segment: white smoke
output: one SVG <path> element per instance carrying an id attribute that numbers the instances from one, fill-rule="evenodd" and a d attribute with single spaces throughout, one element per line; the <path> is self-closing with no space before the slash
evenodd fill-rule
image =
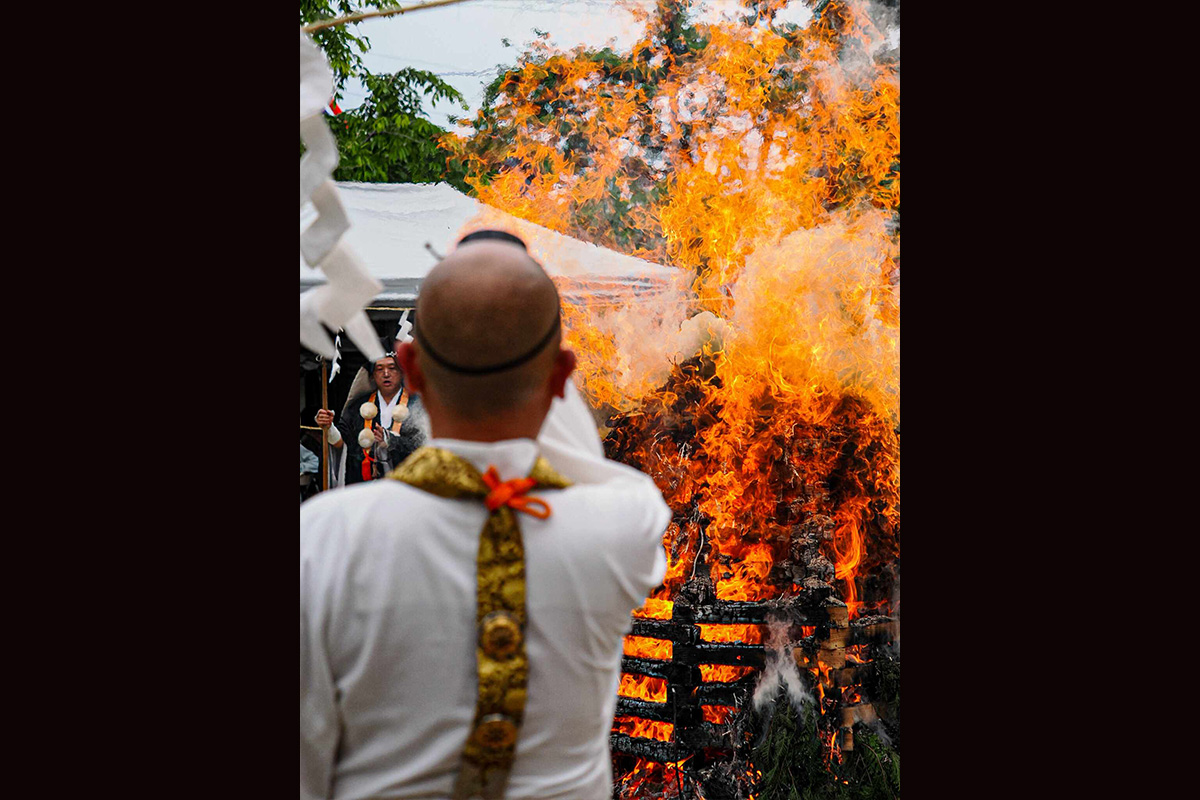
<path id="1" fill-rule="evenodd" d="M 893 245 L 888 230 L 889 215 L 875 208 L 864 212 L 838 211 L 823 225 L 793 232 L 775 243 L 762 245 L 746 259 L 746 267 L 732 291 L 736 304 L 730 322 L 729 346 L 745 353 L 771 352 L 774 368 L 789 381 L 802 384 L 817 377 L 847 389 L 869 391 L 899 419 L 899 289 L 894 276 L 883 271 Z"/>
<path id="2" fill-rule="evenodd" d="M 711 351 L 720 350 L 728 331 L 727 322 L 706 310 L 686 319 L 684 304 L 678 300 L 660 317 L 646 314 L 646 309 L 632 309 L 607 320 L 608 324 L 600 327 L 620 330 L 617 339 L 619 348 L 612 374 L 615 385 L 632 397 L 640 396 L 646 390 L 660 386 L 666 382 L 674 365 L 701 353 L 706 346 Z"/>
<path id="3" fill-rule="evenodd" d="M 829 65 L 820 73 L 831 98 L 848 91 L 859 91 L 869 87 L 877 75 L 876 68 L 885 56 L 898 62 L 900 34 L 899 15 L 897 10 L 874 2 L 858 2 L 853 5 L 869 21 L 863 26 L 861 39 L 853 36 L 845 38 L 837 65 Z"/>
<path id="4" fill-rule="evenodd" d="M 590 321 L 602 333 L 612 336 L 616 349 L 613 359 L 605 365 L 607 376 L 621 397 L 610 401 L 621 410 L 633 407 L 637 400 L 667 382 L 674 365 L 707 351 L 720 351 L 731 334 L 727 322 L 710 311 L 697 311 L 690 287 L 691 274 L 680 271 L 673 281 L 643 293 L 618 290 L 609 301 L 597 296 L 589 300 L 589 305 L 600 312 Z"/>
<path id="5" fill-rule="evenodd" d="M 770 620 L 765 644 L 766 654 L 765 666 L 760 675 L 752 699 L 755 710 L 760 711 L 774 700 L 781 688 L 786 689 L 790 702 L 797 711 L 802 715 L 805 705 L 815 703 L 813 696 L 806 687 L 792 654 L 792 647 L 788 635 L 789 623 Z"/>

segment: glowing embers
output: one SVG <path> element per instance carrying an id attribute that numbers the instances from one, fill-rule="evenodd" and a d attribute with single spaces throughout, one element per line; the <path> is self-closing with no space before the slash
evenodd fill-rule
<path id="1" fill-rule="evenodd" d="M 660 800 L 671 798 L 690 797 L 691 793 L 683 794 L 691 784 L 686 778 L 681 768 L 688 759 L 684 759 L 676 763 L 661 763 L 649 761 L 640 761 L 614 786 L 614 797 L 629 798 L 653 798 Z"/>

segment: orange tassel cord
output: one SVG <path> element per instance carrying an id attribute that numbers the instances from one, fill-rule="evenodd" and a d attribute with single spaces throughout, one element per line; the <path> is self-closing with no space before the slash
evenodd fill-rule
<path id="1" fill-rule="evenodd" d="M 484 502 L 490 512 L 506 504 L 515 511 L 520 511 L 539 519 L 546 519 L 550 516 L 551 508 L 547 503 L 537 498 L 527 497 L 523 495 L 537 483 L 532 478 L 519 478 L 504 482 L 500 481 L 498 473 L 494 466 L 489 466 L 487 471 L 482 475 L 483 480 L 490 491 Z"/>

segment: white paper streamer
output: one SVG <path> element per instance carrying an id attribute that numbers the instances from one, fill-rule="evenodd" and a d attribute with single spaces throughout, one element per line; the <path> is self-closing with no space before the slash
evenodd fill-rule
<path id="1" fill-rule="evenodd" d="M 329 383 L 332 383 L 333 380 L 340 371 L 340 350 L 341 344 L 340 339 L 340 335 L 336 335 L 334 345 L 335 353 L 329 375 Z"/>
<path id="2" fill-rule="evenodd" d="M 341 238 L 350 224 L 330 176 L 337 164 L 336 142 L 325 122 L 323 112 L 333 92 L 333 77 L 322 53 L 301 29 L 300 38 L 300 135 L 307 151 L 300 161 L 300 207 L 311 201 L 318 217 L 300 236 L 301 255 L 309 265 L 325 273 L 329 281 L 300 295 L 300 341 L 305 347 L 331 360 L 339 351 L 325 329 L 343 330 L 369 361 L 383 357 L 383 350 L 363 307 L 383 289 L 382 284 L 368 273 Z"/>
<path id="3" fill-rule="evenodd" d="M 346 322 L 345 326 L 347 334 L 369 361 L 373 361 L 383 357 L 384 353 L 380 344 L 378 336 L 365 312 L 359 311 L 356 315 Z"/>
<path id="4" fill-rule="evenodd" d="M 376 355 L 370 355 L 357 340 L 353 330 L 347 323 L 351 317 L 362 310 L 382 289 L 382 285 L 364 270 L 345 240 L 340 240 L 320 263 L 320 268 L 330 280 L 328 284 L 316 287 L 317 290 L 326 289 L 318 310 L 320 318 L 332 331 L 344 327 L 350 337 L 369 359 L 379 359 L 382 355 L 377 333 L 372 333 Z"/>
<path id="5" fill-rule="evenodd" d="M 307 150 L 300 160 L 300 205 L 301 208 L 317 187 L 326 181 L 338 164 L 336 141 L 329 130 L 323 113 L 300 122 L 300 136 Z"/>
<path id="6" fill-rule="evenodd" d="M 299 308 L 300 342 L 308 349 L 323 356 L 331 357 L 334 351 L 333 342 L 329 338 L 318 317 L 319 298 L 317 296 L 318 291 L 328 287 L 323 285 L 300 294 Z"/>
<path id="7" fill-rule="evenodd" d="M 334 85 L 333 76 L 322 53 L 302 29 L 300 35 L 300 113 L 299 117 L 301 121 L 323 111 L 333 93 Z"/>
<path id="8" fill-rule="evenodd" d="M 300 249 L 305 261 L 311 265 L 320 264 L 327 256 L 350 226 L 348 217 L 337 195 L 337 189 L 332 180 L 326 180 L 312 192 L 311 201 L 319 217 L 300 236 Z"/>
<path id="9" fill-rule="evenodd" d="M 413 338 L 410 333 L 413 327 L 412 323 L 408 319 L 411 309 L 405 309 L 399 321 L 399 325 L 395 340 L 397 343 L 404 342 L 412 342 Z"/>

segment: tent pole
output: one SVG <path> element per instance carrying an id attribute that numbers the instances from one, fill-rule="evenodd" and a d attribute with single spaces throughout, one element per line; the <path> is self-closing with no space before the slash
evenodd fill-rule
<path id="1" fill-rule="evenodd" d="M 326 492 L 329 488 L 329 475 L 330 471 L 329 462 L 329 450 L 328 427 L 322 429 L 322 447 L 323 483 L 322 490 Z M 327 408 L 328 404 L 327 385 L 328 387 L 328 362 L 322 359 L 321 364 L 321 392 L 322 396 L 321 407 L 323 409 Z"/>

